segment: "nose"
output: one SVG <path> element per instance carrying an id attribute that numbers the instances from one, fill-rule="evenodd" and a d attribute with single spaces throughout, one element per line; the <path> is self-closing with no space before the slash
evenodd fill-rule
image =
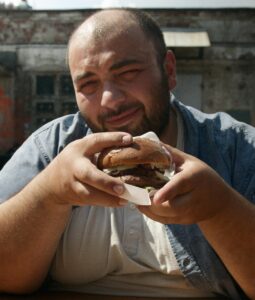
<path id="1" fill-rule="evenodd" d="M 118 85 L 110 81 L 108 81 L 104 83 L 102 93 L 101 102 L 101 106 L 105 107 L 106 108 L 112 109 L 114 110 L 119 103 L 124 101 L 125 99 L 125 95 Z"/>

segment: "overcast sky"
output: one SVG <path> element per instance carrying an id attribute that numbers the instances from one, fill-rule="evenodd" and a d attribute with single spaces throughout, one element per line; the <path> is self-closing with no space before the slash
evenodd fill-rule
<path id="1" fill-rule="evenodd" d="M 145 8 L 208 8 L 241 7 L 250 7 L 255 8 L 255 0 L 70 0 L 28 0 L 28 3 L 35 9 L 41 10 L 42 9 L 73 9 L 98 8 L 128 6 L 132 7 Z M 4 2 L 8 3 L 12 2 L 16 3 L 21 0 L 0 0 L 0 2 Z"/>

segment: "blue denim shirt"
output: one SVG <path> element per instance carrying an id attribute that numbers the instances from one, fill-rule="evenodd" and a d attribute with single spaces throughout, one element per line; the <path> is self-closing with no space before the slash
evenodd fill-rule
<path id="1" fill-rule="evenodd" d="M 185 152 L 197 157 L 205 162 L 218 172 L 230 185 L 250 201 L 255 203 L 255 128 L 236 121 L 225 113 L 205 114 L 193 108 L 185 106 L 177 100 L 172 100 L 172 105 L 179 111 L 184 123 L 184 144 Z M 45 125 L 31 135 L 16 152 L 0 173 L 0 202 L 3 202 L 19 191 L 35 176 L 48 165 L 61 150 L 68 144 L 91 133 L 80 113 L 59 118 Z M 170 224 L 166 226 L 170 241 L 180 267 L 183 273 L 195 287 L 224 295 L 234 299 L 244 299 L 244 295 L 224 266 L 219 258 L 205 238 L 197 225 L 174 225 Z M 236 229 L 238 232 L 238 223 Z"/>

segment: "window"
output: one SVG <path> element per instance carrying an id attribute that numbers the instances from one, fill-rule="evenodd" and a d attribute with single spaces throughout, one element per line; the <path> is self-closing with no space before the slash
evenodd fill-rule
<path id="1" fill-rule="evenodd" d="M 36 77 L 36 94 L 39 96 L 43 96 L 54 95 L 54 83 L 55 79 L 54 76 L 44 75 L 40 76 L 40 75 Z"/>
<path id="2" fill-rule="evenodd" d="M 77 112 L 78 109 L 76 104 L 72 80 L 69 74 L 62 73 L 50 74 L 44 74 L 36 74 L 32 75 L 34 84 L 33 93 L 33 97 L 32 130 L 34 130 L 39 127 L 53 119 L 60 116 Z"/>
<path id="3" fill-rule="evenodd" d="M 40 102 L 36 103 L 36 113 L 54 113 L 54 103 L 50 102 L 47 102 L 43 103 Z"/>

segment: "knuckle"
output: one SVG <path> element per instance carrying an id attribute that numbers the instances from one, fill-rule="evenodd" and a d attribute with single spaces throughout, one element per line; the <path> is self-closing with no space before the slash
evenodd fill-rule
<path id="1" fill-rule="evenodd" d="M 85 163 L 86 162 L 80 160 L 76 160 L 74 163 L 74 177 L 79 178 L 77 179 L 82 179 L 82 181 L 87 181 L 90 176 L 90 170 L 89 165 Z"/>
<path id="2" fill-rule="evenodd" d="M 77 200 L 83 200 L 89 197 L 90 195 L 89 190 L 83 185 L 79 183 L 80 184 L 76 183 L 73 185 L 73 189 L 75 197 L 77 197 Z"/>
<path id="3" fill-rule="evenodd" d="M 73 184 L 73 188 L 74 194 L 78 196 L 78 197 L 82 197 L 84 195 L 84 191 L 81 186 L 82 185 L 77 184 Z"/>

